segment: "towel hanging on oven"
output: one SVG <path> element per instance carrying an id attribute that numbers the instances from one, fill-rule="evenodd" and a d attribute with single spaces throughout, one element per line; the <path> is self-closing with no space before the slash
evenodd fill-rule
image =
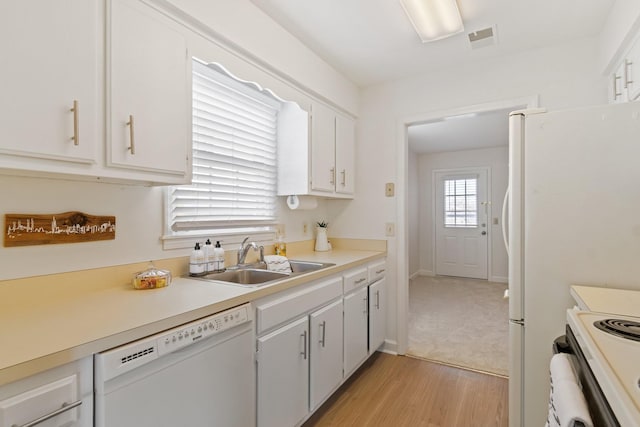
<path id="1" fill-rule="evenodd" d="M 587 404 L 570 362 L 570 355 L 564 353 L 554 354 L 551 361 L 550 370 L 551 388 L 549 406 L 549 410 L 546 427 L 593 427 Z"/>

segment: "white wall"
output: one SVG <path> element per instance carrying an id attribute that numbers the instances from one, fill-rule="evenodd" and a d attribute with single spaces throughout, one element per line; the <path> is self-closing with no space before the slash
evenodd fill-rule
<path id="1" fill-rule="evenodd" d="M 488 230 L 491 236 L 491 275 L 488 280 L 497 281 L 506 281 L 508 274 L 508 262 L 506 250 L 503 243 L 501 227 L 501 210 L 503 198 L 508 184 L 508 146 L 491 148 L 419 155 L 419 161 L 419 229 L 411 228 L 410 222 L 409 235 L 417 233 L 419 237 L 420 270 L 426 273 L 435 273 L 433 261 L 434 257 L 433 248 L 435 238 L 433 224 L 433 174 L 434 170 L 474 167 L 486 167 L 490 169 L 491 183 L 490 190 L 491 198 L 490 212 L 488 216 Z M 492 224 L 491 218 L 498 218 L 499 225 Z"/>
<path id="2" fill-rule="evenodd" d="M 357 164 L 356 179 L 357 197 L 351 204 L 329 201 L 329 215 L 335 215 L 333 233 L 346 237 L 384 239 L 385 222 L 406 223 L 406 208 L 404 204 L 407 178 L 406 161 L 398 157 L 398 153 L 406 153 L 406 136 L 401 132 L 402 124 L 422 115 L 491 102 L 538 95 L 542 106 L 554 109 L 602 103 L 606 102 L 606 80 L 600 75 L 597 64 L 597 39 L 585 39 L 570 44 L 525 52 L 505 58 L 497 58 L 479 63 L 472 67 L 451 68 L 394 82 L 370 87 L 363 90 L 358 128 Z M 405 245 L 408 241 L 404 230 L 398 228 L 396 237 L 388 238 L 388 269 L 390 277 L 403 280 L 409 272 L 404 270 L 406 263 Z M 406 287 L 406 283 L 397 284 L 397 280 L 389 279 L 388 337 L 393 343 L 403 326 L 397 323 L 397 286 Z M 384 196 L 384 182 L 397 182 L 395 198 L 388 198 Z"/>

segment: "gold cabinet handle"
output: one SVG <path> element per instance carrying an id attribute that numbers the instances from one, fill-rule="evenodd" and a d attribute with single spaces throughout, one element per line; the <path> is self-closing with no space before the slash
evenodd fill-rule
<path id="1" fill-rule="evenodd" d="M 630 80 L 630 75 L 631 73 L 629 72 L 631 65 L 632 67 L 633 62 L 628 60 L 629 59 L 625 59 L 624 70 L 624 88 L 627 89 L 629 85 L 633 83 L 633 80 Z"/>
<path id="2" fill-rule="evenodd" d="M 341 184 L 342 186 L 346 186 L 346 171 L 344 168 L 341 173 L 342 177 Z"/>
<path id="3" fill-rule="evenodd" d="M 330 184 L 334 185 L 335 183 L 335 167 L 330 169 Z"/>
<path id="4" fill-rule="evenodd" d="M 73 101 L 73 107 L 69 110 L 74 113 L 73 114 L 73 135 L 70 139 L 74 141 L 74 145 L 77 146 L 79 145 L 79 102 L 76 100 Z"/>
<path id="5" fill-rule="evenodd" d="M 133 115 L 129 115 L 129 120 L 126 124 L 129 126 L 130 142 L 130 146 L 126 149 L 130 150 L 131 154 L 135 156 L 135 148 L 134 127 L 134 119 Z"/>

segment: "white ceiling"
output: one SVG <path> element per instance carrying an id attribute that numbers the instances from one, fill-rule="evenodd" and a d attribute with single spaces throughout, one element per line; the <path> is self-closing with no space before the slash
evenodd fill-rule
<path id="1" fill-rule="evenodd" d="M 398 0 L 250 0 L 258 7 L 340 72 L 361 87 L 402 78 L 452 66 L 465 66 L 475 61 L 512 54 L 525 50 L 567 42 L 571 40 L 599 34 L 615 0 L 457 0 L 465 28 L 464 32 L 446 39 L 424 44 L 419 39 L 403 10 Z M 462 117 L 413 126 L 409 130 L 410 147 L 414 152 L 427 153 L 499 146 L 508 144 L 508 109 L 469 117 Z M 496 29 L 497 44 L 472 50 L 466 34 L 494 25 Z"/>
<path id="2" fill-rule="evenodd" d="M 410 126 L 408 130 L 409 147 L 411 151 L 421 154 L 475 149 L 508 145 L 508 115 L 514 108 L 498 110 L 470 115 L 455 116 L 427 123 Z"/>
<path id="3" fill-rule="evenodd" d="M 570 40 L 598 34 L 603 26 L 614 0 L 457 0 L 465 28 L 464 32 L 446 39 L 425 44 L 420 42 L 398 0 L 250 0 L 258 7 L 352 81 L 361 87 L 451 66 L 464 64 L 482 59 L 511 54 L 524 50 L 566 42 Z M 472 50 L 468 42 L 467 33 L 487 27 L 496 24 L 498 45 Z"/>

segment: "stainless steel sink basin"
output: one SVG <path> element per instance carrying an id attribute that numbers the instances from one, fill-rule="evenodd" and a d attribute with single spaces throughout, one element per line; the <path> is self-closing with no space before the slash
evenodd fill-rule
<path id="1" fill-rule="evenodd" d="M 296 260 L 289 260 L 293 274 L 300 274 L 314 271 L 322 269 L 333 266 L 336 264 L 330 263 L 326 263 L 306 261 Z"/>
<path id="2" fill-rule="evenodd" d="M 270 282 L 289 277 L 289 274 L 265 270 L 263 269 L 233 269 L 218 273 L 211 273 L 204 276 L 198 277 L 198 279 L 213 281 L 219 281 L 242 285 L 261 285 Z"/>
<path id="3" fill-rule="evenodd" d="M 217 273 L 211 273 L 201 276 L 191 278 L 203 280 L 211 282 L 218 282 L 226 284 L 254 287 L 271 284 L 289 277 L 296 276 L 333 266 L 333 263 L 326 263 L 296 260 L 289 260 L 292 269 L 292 273 L 286 273 L 267 270 L 265 263 L 259 263 L 243 266 L 234 266 L 223 272 Z"/>

